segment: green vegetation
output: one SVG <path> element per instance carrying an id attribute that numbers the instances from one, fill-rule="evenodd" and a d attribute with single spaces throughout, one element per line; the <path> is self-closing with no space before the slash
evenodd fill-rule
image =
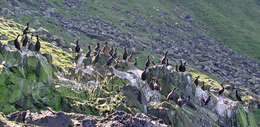
<path id="1" fill-rule="evenodd" d="M 258 0 L 220 0 L 216 1 L 208 0 L 198 0 L 194 1 L 184 0 L 173 0 L 179 5 L 187 11 L 192 14 L 199 24 L 196 24 L 197 27 L 208 30 L 208 34 L 224 44 L 241 53 L 255 59 L 260 60 L 260 35 L 259 37 L 260 29 L 260 8 Z"/>

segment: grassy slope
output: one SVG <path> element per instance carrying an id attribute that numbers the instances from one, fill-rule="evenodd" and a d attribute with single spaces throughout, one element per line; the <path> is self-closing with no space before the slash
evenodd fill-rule
<path id="1" fill-rule="evenodd" d="M 198 26 L 208 30 L 208 34 L 226 45 L 243 54 L 259 60 L 260 60 L 260 35 L 259 37 L 260 29 L 260 6 L 258 0 L 219 0 L 215 1 L 209 0 L 198 0 L 194 1 L 186 0 L 173 0 L 176 2 L 188 11 L 193 14 L 195 19 L 203 24 L 203 25 Z"/>
<path id="2" fill-rule="evenodd" d="M 137 0 L 119 1 L 105 0 L 101 1 L 85 0 L 80 1 L 84 1 L 85 5 L 74 9 L 69 9 L 63 4 L 63 0 L 49 0 L 48 2 L 52 7 L 56 8 L 58 12 L 62 14 L 66 17 L 74 16 L 83 12 L 96 16 L 106 21 L 111 21 L 123 31 L 127 32 L 130 29 L 120 26 L 120 20 L 123 19 L 130 23 L 140 23 L 133 18 L 135 17 L 127 16 L 125 12 L 130 11 L 136 15 L 150 17 L 147 20 L 154 24 L 159 24 L 157 19 L 164 20 L 171 19 L 179 22 L 184 23 L 179 17 L 180 13 L 175 11 L 174 7 L 178 6 L 193 15 L 197 22 L 195 26 L 200 29 L 207 29 L 210 36 L 234 49 L 235 50 L 254 59 L 260 60 L 260 36 L 257 35 L 260 33 L 260 2 L 257 0 L 228 0 L 230 1 L 222 0 L 215 1 L 209 0 L 198 0 L 194 1 L 186 0 L 166 0 L 162 1 L 158 0 Z M 63 30 L 58 22 L 51 20 L 53 19 L 40 18 L 40 21 L 44 27 L 48 29 L 51 33 L 55 33 L 59 36 L 64 37 L 69 43 L 73 40 L 72 36 L 59 31 Z M 151 31 L 147 33 L 135 30 L 135 35 L 149 37 L 158 31 Z M 35 19 L 34 16 L 26 17 L 22 16 L 20 17 L 15 17 L 15 21 L 22 22 L 33 19 Z M 168 16 L 157 18 L 162 12 L 166 12 Z M 23 4 L 24 6 L 33 10 L 39 9 L 34 7 Z M 122 10 L 120 12 L 112 11 L 112 7 Z M 85 40 L 92 41 L 90 38 L 80 35 Z M 182 36 L 182 31 L 176 32 Z M 36 3 L 36 1 L 29 0 L 33 3 Z M 148 16 L 152 15 L 153 17 Z"/>

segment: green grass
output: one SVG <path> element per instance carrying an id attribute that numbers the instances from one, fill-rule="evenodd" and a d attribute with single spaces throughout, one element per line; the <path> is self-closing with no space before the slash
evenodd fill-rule
<path id="1" fill-rule="evenodd" d="M 188 12 L 193 14 L 196 21 L 203 25 L 197 25 L 195 26 L 208 29 L 208 34 L 212 37 L 228 46 L 237 51 L 243 54 L 255 59 L 260 60 L 260 35 L 259 37 L 260 29 L 260 6 L 256 4 L 257 0 L 220 0 L 216 1 L 208 0 L 198 0 L 194 1 L 184 0 L 174 0 L 174 2 L 178 3 L 181 7 L 185 8 Z"/>

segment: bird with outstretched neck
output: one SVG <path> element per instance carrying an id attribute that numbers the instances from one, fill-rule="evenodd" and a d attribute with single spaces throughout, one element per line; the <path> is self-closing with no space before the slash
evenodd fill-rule
<path id="1" fill-rule="evenodd" d="M 194 81 L 194 83 L 197 87 L 199 83 L 199 77 L 201 76 L 197 76 Z"/>
<path id="2" fill-rule="evenodd" d="M 20 34 L 18 34 L 18 35 L 14 41 L 14 44 L 16 49 L 21 51 L 20 43 L 19 43 L 18 39 L 20 36 Z"/>
<path id="3" fill-rule="evenodd" d="M 29 21 L 26 25 L 26 27 L 23 31 L 23 35 L 24 35 L 28 33 L 29 33 Z"/>
<path id="4" fill-rule="evenodd" d="M 124 47 L 123 60 L 127 60 L 127 57 L 128 55 L 126 47 Z"/>
<path id="5" fill-rule="evenodd" d="M 76 40 L 76 44 L 75 51 L 76 53 L 80 53 L 80 51 L 79 40 Z"/>
<path id="6" fill-rule="evenodd" d="M 40 52 L 41 45 L 39 40 L 39 36 L 37 35 L 36 34 L 37 40 L 35 46 L 35 50 L 36 52 Z"/>
<path id="7" fill-rule="evenodd" d="M 91 53 L 91 47 L 92 46 L 88 45 L 88 52 L 87 52 L 85 57 L 90 57 Z"/>
<path id="8" fill-rule="evenodd" d="M 163 58 L 161 60 L 160 64 L 166 64 L 167 57 L 168 51 L 166 51 Z"/>
<path id="9" fill-rule="evenodd" d="M 178 88 L 175 88 L 172 90 L 171 91 L 167 96 L 167 101 L 171 100 L 173 95 L 174 95 L 174 91 Z"/>
<path id="10" fill-rule="evenodd" d="M 27 32 L 24 36 L 24 38 L 22 44 L 23 42 L 22 46 L 25 47 L 26 47 L 27 44 L 29 39 L 27 35 Z"/>
<path id="11" fill-rule="evenodd" d="M 145 66 L 146 64 L 146 68 L 150 66 L 150 56 L 148 54 L 147 58 Z"/>

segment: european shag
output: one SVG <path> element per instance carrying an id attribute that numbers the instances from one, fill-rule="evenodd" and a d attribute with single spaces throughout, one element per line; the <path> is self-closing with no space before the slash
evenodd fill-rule
<path id="1" fill-rule="evenodd" d="M 100 47 L 100 43 L 98 42 L 94 50 L 97 52 L 99 51 Z"/>
<path id="2" fill-rule="evenodd" d="M 102 51 L 104 53 L 106 53 L 108 48 L 108 43 L 106 41 Z"/>
<path id="3" fill-rule="evenodd" d="M 76 44 L 75 51 L 76 53 L 80 53 L 80 51 L 79 40 L 76 40 Z"/>
<path id="4" fill-rule="evenodd" d="M 150 65 L 150 56 L 148 54 L 146 62 L 146 67 L 149 67 Z"/>
<path id="5" fill-rule="evenodd" d="M 24 38 L 23 41 L 23 42 L 22 46 L 25 47 L 26 47 L 27 44 L 29 39 L 27 35 L 27 33 L 26 33 Z"/>
<path id="6" fill-rule="evenodd" d="M 135 58 L 134 66 L 137 66 L 137 58 Z"/>
<path id="7" fill-rule="evenodd" d="M 238 101 L 242 102 L 242 100 L 238 93 L 238 90 L 236 90 L 236 97 Z"/>
<path id="8" fill-rule="evenodd" d="M 197 76 L 194 81 L 194 83 L 197 87 L 199 83 L 199 77 L 201 76 Z"/>
<path id="9" fill-rule="evenodd" d="M 225 90 L 223 84 L 221 84 L 222 89 L 220 91 L 219 89 L 218 95 L 220 96 L 224 91 Z"/>
<path id="10" fill-rule="evenodd" d="M 92 46 L 88 45 L 88 53 L 87 51 L 86 57 L 90 57 L 91 53 L 91 47 Z"/>
<path id="11" fill-rule="evenodd" d="M 92 63 L 95 65 L 98 61 L 99 60 L 100 50 L 99 50 L 97 54 L 93 59 Z"/>
<path id="12" fill-rule="evenodd" d="M 147 75 L 146 77 L 147 73 L 146 75 L 147 71 L 147 67 L 148 68 L 147 66 L 141 75 L 141 79 L 144 80 L 146 80 Z"/>
<path id="13" fill-rule="evenodd" d="M 171 91 L 167 96 L 167 100 L 173 99 L 172 98 L 172 97 L 174 93 L 174 91 L 178 88 L 175 88 L 172 90 Z"/>
<path id="14" fill-rule="evenodd" d="M 208 97 L 205 101 L 205 98 L 203 101 L 206 106 L 209 102 L 211 97 L 212 96 L 208 96 Z"/>
<path id="15" fill-rule="evenodd" d="M 23 35 L 29 33 L 29 21 L 26 25 L 26 27 L 23 31 Z"/>
<path id="16" fill-rule="evenodd" d="M 160 64 L 166 64 L 167 57 L 168 51 L 166 51 L 163 58 L 161 60 Z"/>
<path id="17" fill-rule="evenodd" d="M 19 34 L 14 41 L 15 48 L 18 50 L 21 50 L 19 41 L 18 40 L 19 36 L 20 38 L 20 34 Z"/>
<path id="18" fill-rule="evenodd" d="M 40 51 L 41 46 L 38 35 L 36 35 L 37 39 L 35 46 L 35 51 L 38 52 Z"/>
<path id="19" fill-rule="evenodd" d="M 123 60 L 127 60 L 127 56 L 128 56 L 127 52 L 126 47 L 124 47 Z"/>

